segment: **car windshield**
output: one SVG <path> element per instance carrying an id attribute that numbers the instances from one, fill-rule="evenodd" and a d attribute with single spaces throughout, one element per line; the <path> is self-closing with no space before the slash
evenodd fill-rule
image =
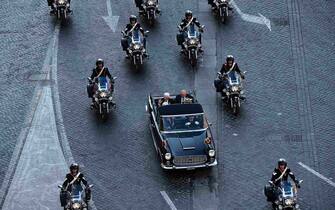
<path id="1" fill-rule="evenodd" d="M 162 131 L 171 132 L 179 132 L 196 130 L 205 129 L 204 116 L 203 114 L 188 114 L 190 115 L 186 115 L 166 116 L 162 116 L 161 119 L 161 129 Z"/>

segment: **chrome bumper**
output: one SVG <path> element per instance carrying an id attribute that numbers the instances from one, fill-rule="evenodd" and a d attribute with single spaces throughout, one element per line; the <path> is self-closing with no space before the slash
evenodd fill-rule
<path id="1" fill-rule="evenodd" d="M 215 159 L 216 160 L 212 163 L 208 163 L 199 165 L 191 166 L 178 166 L 170 165 L 172 166 L 167 166 L 162 163 L 161 162 L 161 167 L 164 169 L 170 170 L 179 169 L 185 169 L 190 170 L 198 168 L 202 168 L 216 166 L 217 164 L 217 160 Z"/>

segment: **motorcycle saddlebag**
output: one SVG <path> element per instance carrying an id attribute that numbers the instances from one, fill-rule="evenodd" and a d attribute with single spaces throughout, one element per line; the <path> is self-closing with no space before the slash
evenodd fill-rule
<path id="1" fill-rule="evenodd" d="M 60 194 L 60 202 L 62 207 L 66 206 L 68 201 L 68 196 L 69 196 L 67 191 L 61 191 Z"/>
<path id="2" fill-rule="evenodd" d="M 181 34 L 177 34 L 176 37 L 176 38 L 178 45 L 182 45 L 184 41 L 184 35 L 180 33 Z"/>
<path id="3" fill-rule="evenodd" d="M 126 51 L 128 47 L 128 40 L 126 38 L 122 38 L 121 40 L 121 44 L 123 51 Z"/>
<path id="4" fill-rule="evenodd" d="M 93 92 L 94 86 L 93 84 L 88 84 L 87 87 L 87 93 L 89 98 L 92 98 L 94 94 Z"/>
<path id="5" fill-rule="evenodd" d="M 268 185 L 267 184 L 264 188 L 264 193 L 267 198 L 267 201 L 274 201 L 276 199 L 275 196 L 276 198 L 275 193 L 273 187 L 272 187 Z"/>
<path id="6" fill-rule="evenodd" d="M 214 85 L 216 89 L 216 92 L 221 92 L 224 87 L 223 81 L 222 81 L 219 79 L 215 79 L 214 81 Z"/>

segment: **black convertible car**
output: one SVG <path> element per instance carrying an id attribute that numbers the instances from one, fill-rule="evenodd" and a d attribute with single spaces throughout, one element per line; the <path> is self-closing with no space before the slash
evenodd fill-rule
<path id="1" fill-rule="evenodd" d="M 179 104 L 175 103 L 158 107 L 159 101 L 163 96 L 153 96 L 149 95 L 146 109 L 150 116 L 151 125 L 150 127 L 153 139 L 154 145 L 161 161 L 161 167 L 165 169 L 191 169 L 203 167 L 208 167 L 217 165 L 215 146 L 208 121 L 204 114 L 202 106 L 197 102 L 185 104 Z M 175 99 L 175 96 L 171 96 L 172 100 Z"/>

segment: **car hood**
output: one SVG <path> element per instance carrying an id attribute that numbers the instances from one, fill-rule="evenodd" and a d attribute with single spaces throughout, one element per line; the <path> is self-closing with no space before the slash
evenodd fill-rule
<path id="1" fill-rule="evenodd" d="M 178 156 L 197 155 L 207 155 L 207 153 L 208 145 L 204 143 L 204 139 L 205 140 L 207 136 L 206 131 L 197 131 L 195 132 L 170 133 L 166 134 L 165 133 L 166 141 L 167 141 L 170 148 L 170 151 L 173 156 Z"/>

